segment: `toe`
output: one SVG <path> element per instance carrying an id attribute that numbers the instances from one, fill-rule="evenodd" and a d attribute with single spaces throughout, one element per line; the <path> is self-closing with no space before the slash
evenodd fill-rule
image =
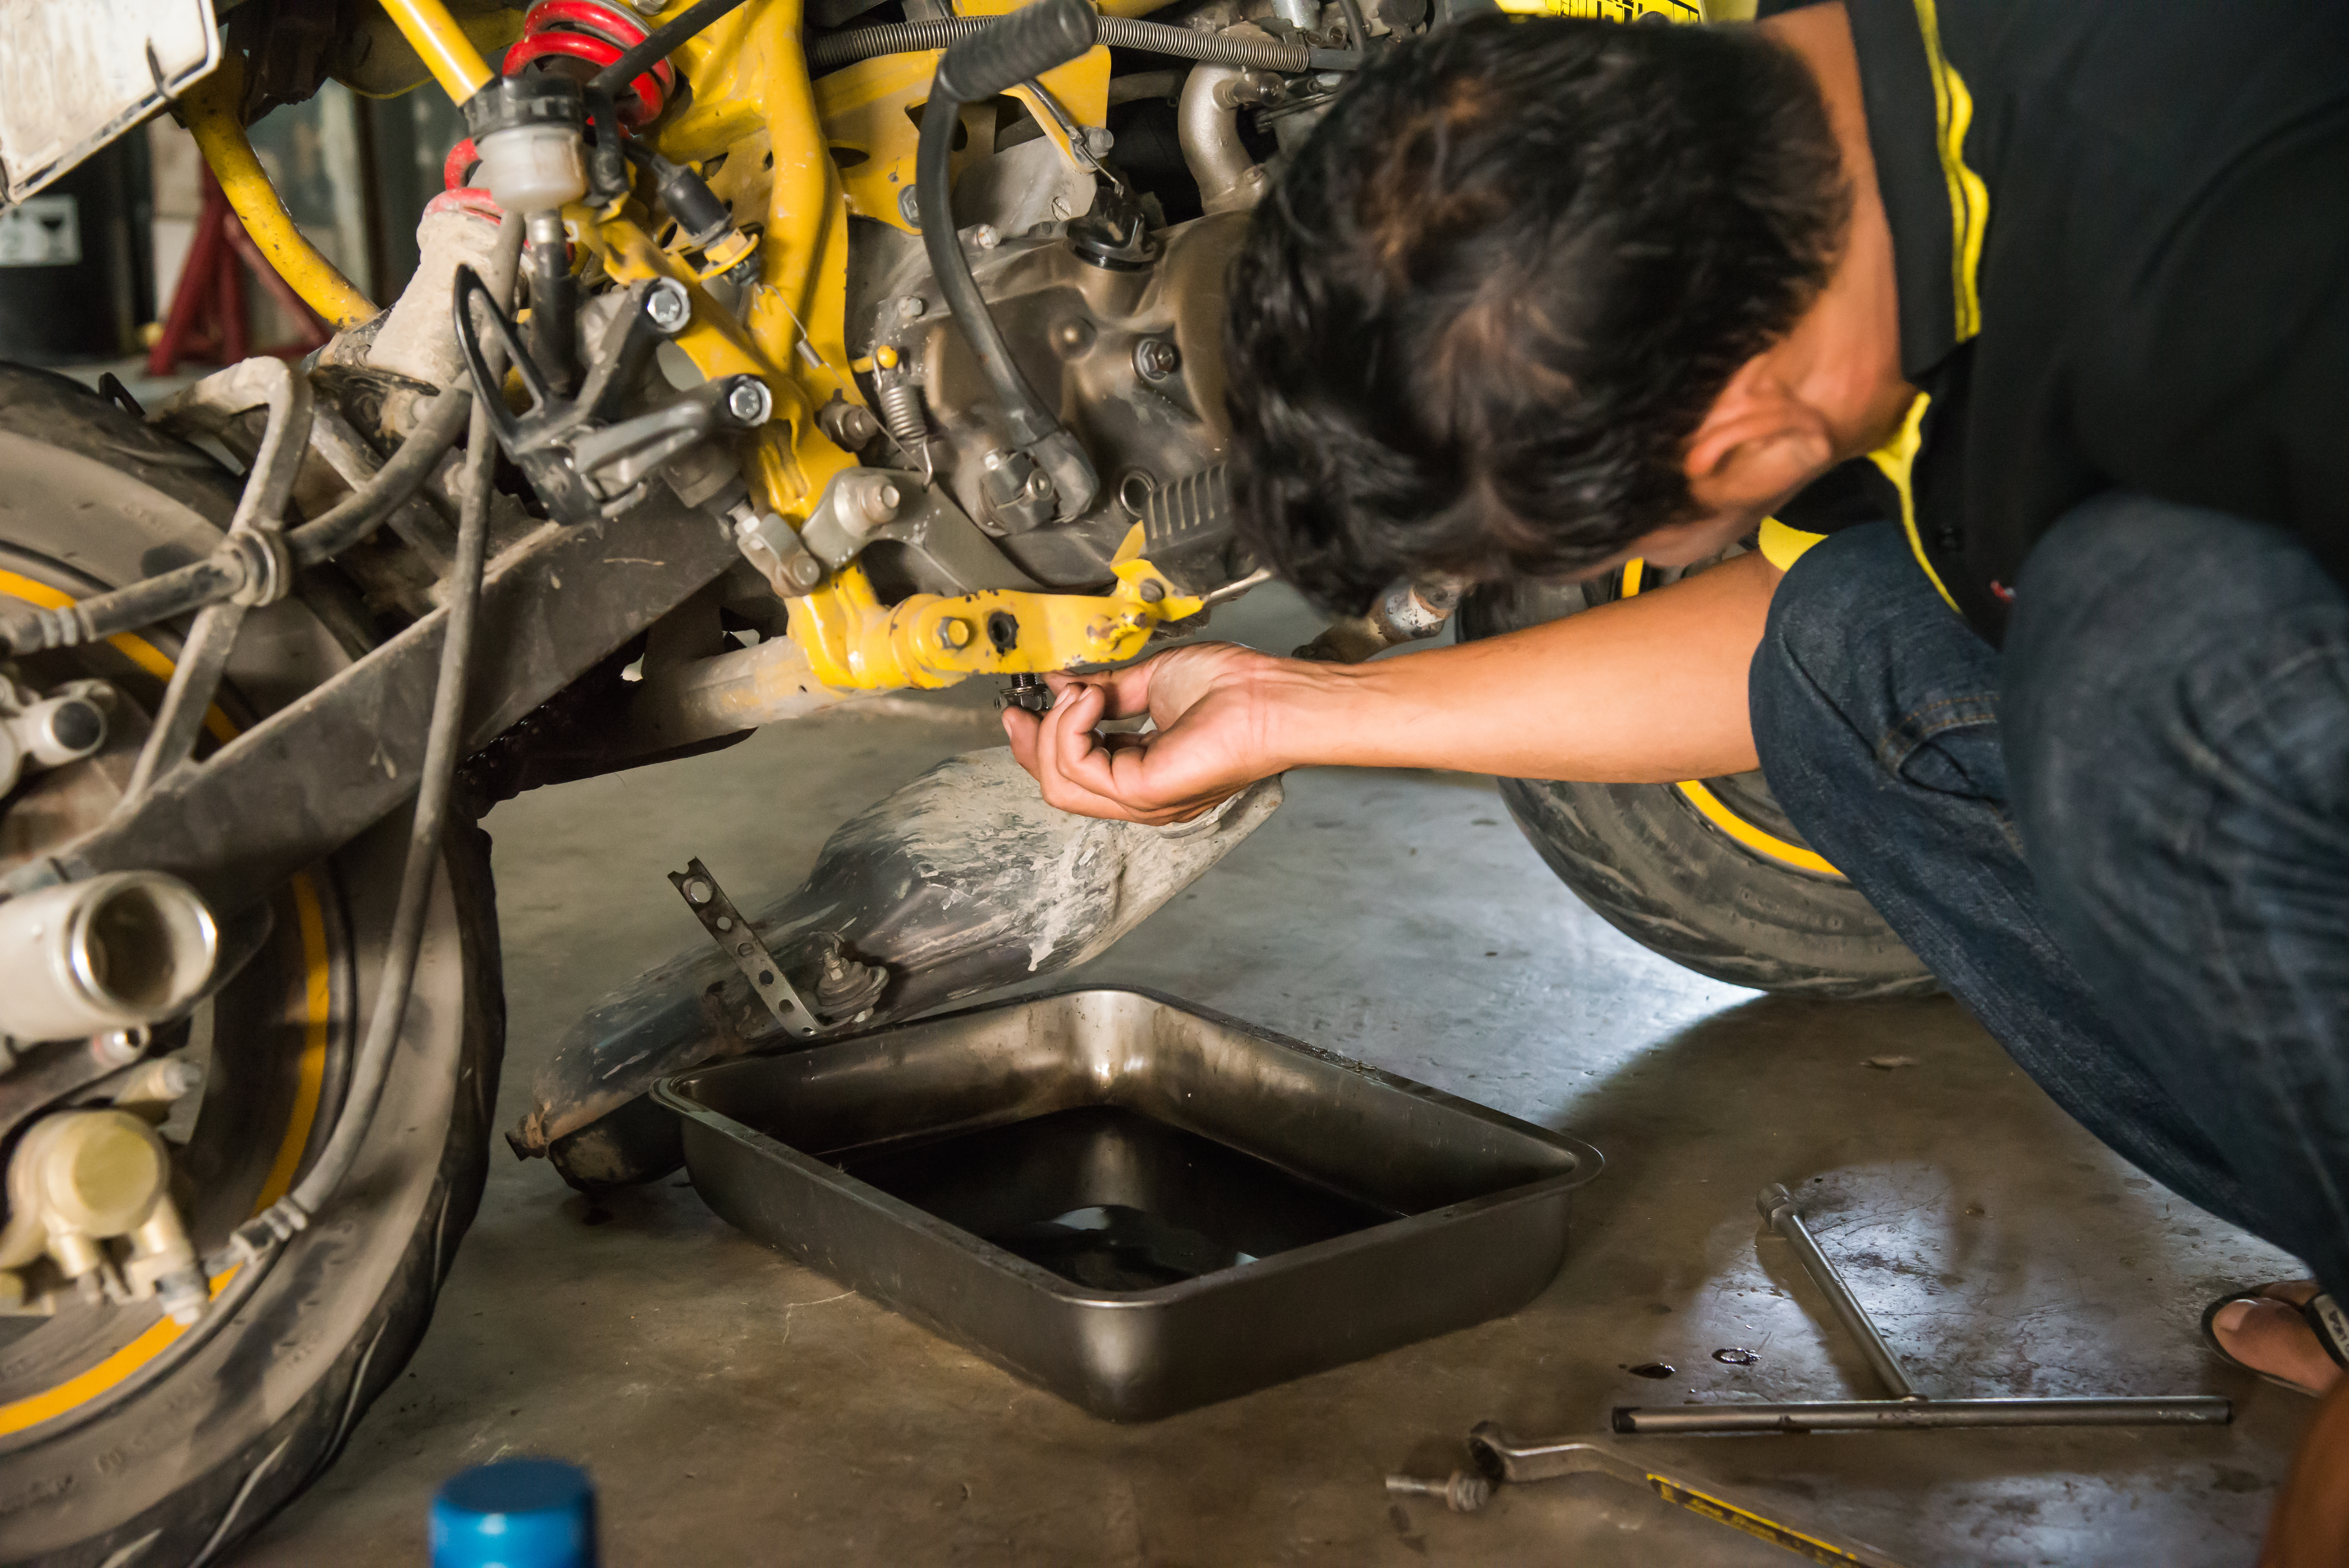
<path id="1" fill-rule="evenodd" d="M 2278 1299 L 2261 1297 L 2231 1302 L 2212 1317 L 2212 1331 L 2229 1354 L 2250 1367 L 2292 1383 L 2316 1395 L 2328 1391 L 2343 1371 L 2330 1360 L 2314 1333 L 2293 1307 Z"/>

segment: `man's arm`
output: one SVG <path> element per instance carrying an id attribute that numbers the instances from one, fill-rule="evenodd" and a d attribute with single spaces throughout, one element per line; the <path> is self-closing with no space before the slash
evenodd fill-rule
<path id="1" fill-rule="evenodd" d="M 1409 767 L 1601 782 L 1670 781 L 1743 771 L 1757 765 L 1747 707 L 1747 674 L 1781 573 L 1752 552 L 1676 584 L 1505 636 L 1351 667 L 1275 658 L 1227 645 L 1198 645 L 1102 676 L 1050 678 L 1059 698 L 1044 717 L 1010 709 L 1003 716 L 1015 754 L 1054 805 L 1083 814 L 1163 822 L 1186 819 L 1255 779 L 1299 766 Z M 1099 723 L 1149 713 L 1158 730 L 1144 736 L 1097 736 Z"/>

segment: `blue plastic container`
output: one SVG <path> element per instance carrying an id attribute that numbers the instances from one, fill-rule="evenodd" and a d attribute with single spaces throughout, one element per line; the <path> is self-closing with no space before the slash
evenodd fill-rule
<path id="1" fill-rule="evenodd" d="M 518 1460 L 473 1468 L 445 1481 L 430 1508 L 429 1532 L 432 1568 L 597 1568 L 595 1491 L 588 1474 L 577 1466 L 553 1460 Z"/>

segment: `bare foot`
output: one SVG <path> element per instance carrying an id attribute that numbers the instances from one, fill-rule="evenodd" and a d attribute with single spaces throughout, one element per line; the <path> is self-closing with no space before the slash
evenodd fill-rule
<path id="1" fill-rule="evenodd" d="M 2315 1295 L 2318 1288 L 2314 1281 L 2303 1280 L 2272 1284 L 2223 1307 L 2211 1321 L 2212 1332 L 2227 1353 L 2251 1368 L 2284 1380 L 2319 1397 L 2328 1393 L 2344 1375 L 2297 1309 Z"/>

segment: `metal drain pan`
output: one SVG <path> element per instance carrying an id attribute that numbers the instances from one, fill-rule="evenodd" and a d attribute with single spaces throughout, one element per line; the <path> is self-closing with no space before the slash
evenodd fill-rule
<path id="1" fill-rule="evenodd" d="M 1063 990 L 941 1016 L 814 1048 L 713 1066 L 663 1080 L 657 1099 L 682 1117 L 688 1164 L 698 1192 L 725 1220 L 846 1284 L 1098 1415 L 1115 1420 L 1154 1419 L 1512 1312 L 1547 1284 L 1564 1259 L 1570 1194 L 1603 1164 L 1588 1144 L 1146 990 Z M 900 1139 L 992 1127 L 1084 1106 L 1120 1106 L 1228 1145 L 1403 1217 L 1151 1290 L 1104 1291 L 1080 1285 L 844 1173 L 822 1157 Z"/>

